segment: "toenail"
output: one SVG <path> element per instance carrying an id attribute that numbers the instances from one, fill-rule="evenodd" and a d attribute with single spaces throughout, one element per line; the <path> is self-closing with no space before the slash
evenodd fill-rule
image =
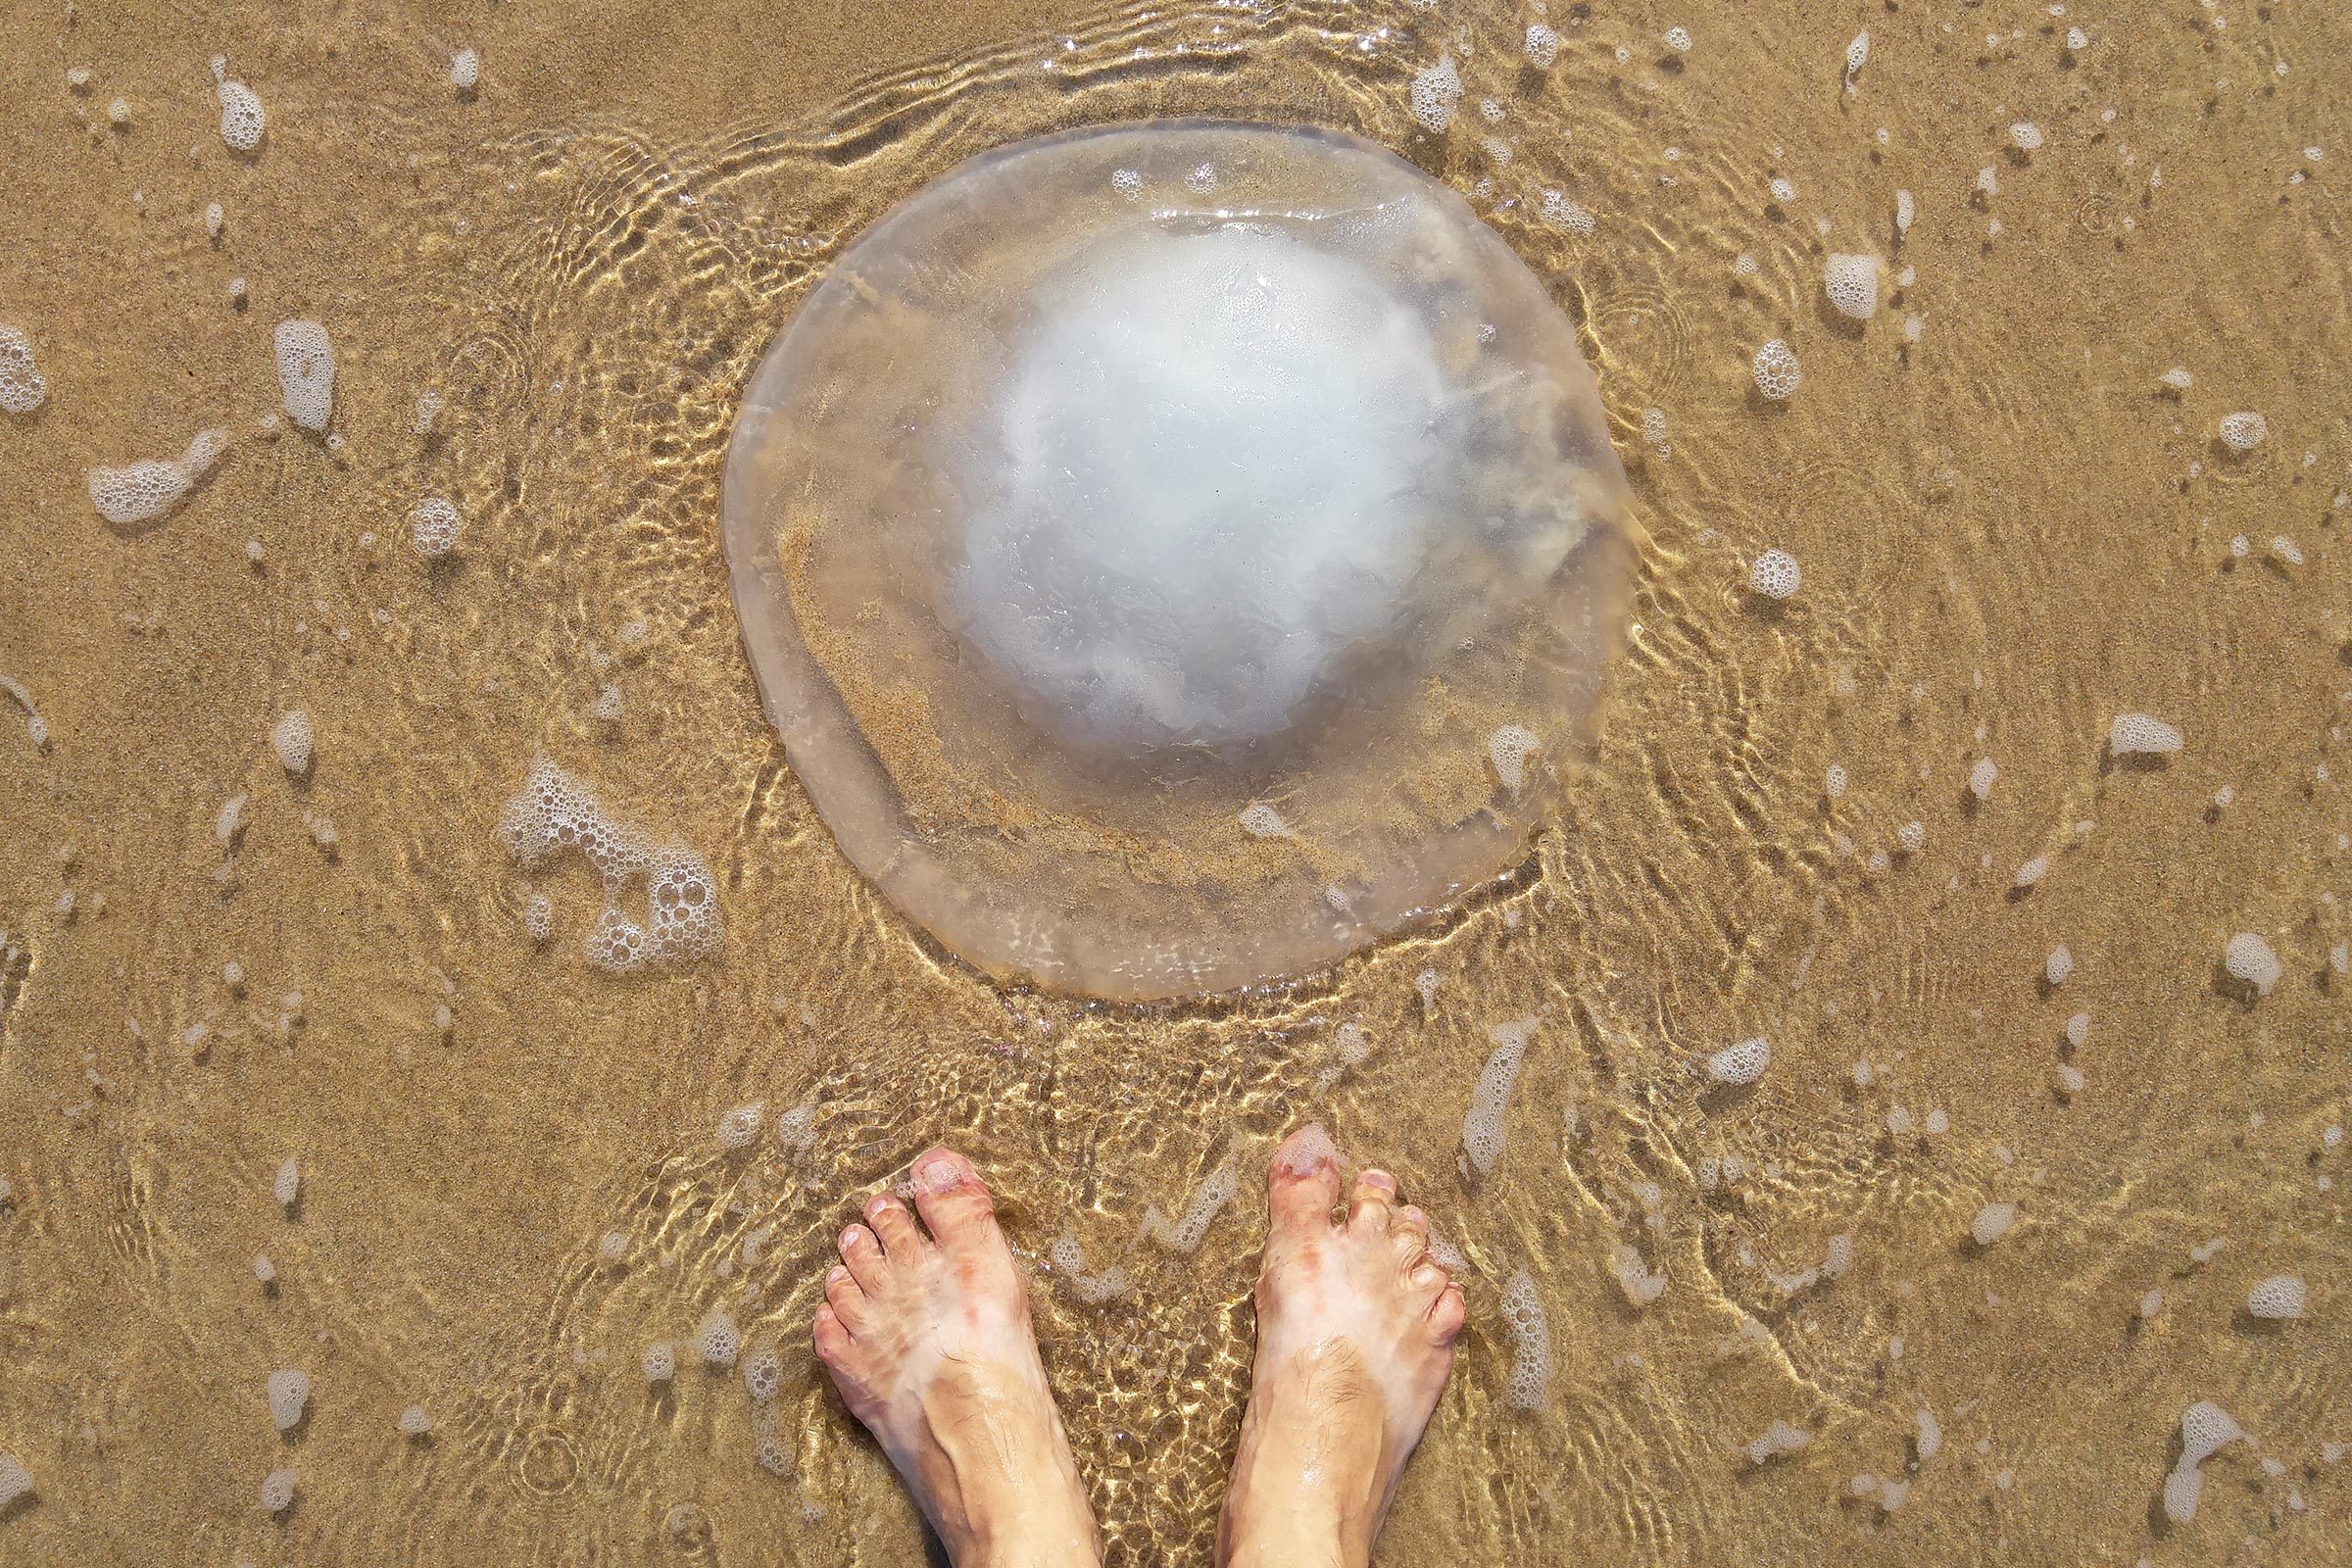
<path id="1" fill-rule="evenodd" d="M 1393 1196 L 1398 1191 L 1398 1185 L 1395 1178 L 1387 1172 L 1379 1170 L 1366 1170 L 1360 1174 L 1359 1181 L 1363 1184 L 1381 1189 Z"/>
<path id="2" fill-rule="evenodd" d="M 934 1195 L 950 1191 L 959 1182 L 961 1173 L 955 1161 L 942 1156 L 927 1163 L 917 1173 L 918 1184 L 922 1191 Z"/>
<path id="3" fill-rule="evenodd" d="M 849 1270 L 844 1265 L 836 1265 L 827 1272 L 826 1281 L 827 1286 L 837 1285 L 851 1278 Z"/>
<path id="4" fill-rule="evenodd" d="M 860 1226 L 850 1226 L 842 1232 L 838 1244 L 841 1249 L 848 1250 L 858 1245 L 862 1234 Z"/>

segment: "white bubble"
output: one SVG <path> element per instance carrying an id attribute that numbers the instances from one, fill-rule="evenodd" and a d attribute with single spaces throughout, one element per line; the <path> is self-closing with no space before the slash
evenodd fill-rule
<path id="1" fill-rule="evenodd" d="M 2162 1507 L 2168 1520 L 2175 1525 L 2186 1525 L 2194 1520 L 2205 1482 L 2205 1476 L 2201 1469 L 2185 1463 L 2168 1475 L 2163 1492 Z"/>
<path id="2" fill-rule="evenodd" d="M 2073 973 L 2075 962 L 2070 950 L 2062 944 L 2052 950 L 2045 960 L 2044 969 L 2045 978 L 2050 985 L 2055 986 L 2064 982 Z"/>
<path id="3" fill-rule="evenodd" d="M 1971 793 L 1978 801 L 1987 800 L 1998 777 L 1998 767 L 1990 758 L 1978 760 L 1973 765 L 1969 775 L 1968 786 Z"/>
<path id="4" fill-rule="evenodd" d="M 453 86 L 462 94 L 470 92 L 477 86 L 480 78 L 480 59 L 477 51 L 469 46 L 459 49 L 452 59 L 449 75 Z"/>
<path id="5" fill-rule="evenodd" d="M 2259 996 L 2267 997 L 2283 973 L 2281 963 L 2268 942 L 2255 932 L 2239 932 L 2230 939 L 2225 950 L 2224 964 L 2227 972 L 2235 979 L 2253 986 Z"/>
<path id="6" fill-rule="evenodd" d="M 284 411 L 297 426 L 313 432 L 324 432 L 330 419 L 335 367 L 330 343 L 323 325 L 316 320 L 292 319 L 279 322 L 274 332 L 274 356 Z"/>
<path id="7" fill-rule="evenodd" d="M 714 1307 L 701 1320 L 696 1332 L 697 1351 L 708 1365 L 723 1370 L 734 1366 L 741 1348 L 741 1335 L 734 1318 L 722 1308 Z"/>
<path id="8" fill-rule="evenodd" d="M 1464 90 L 1451 56 L 1442 55 L 1438 62 L 1416 74 L 1410 83 L 1408 103 L 1412 117 L 1433 133 L 1443 133 L 1450 122 L 1453 111 Z"/>
<path id="9" fill-rule="evenodd" d="M 1970 1231 L 1972 1239 L 1981 1247 L 1989 1247 L 2007 1235 L 2018 1217 L 2017 1205 L 2007 1202 L 1996 1202 L 1984 1205 L 1971 1220 Z"/>
<path id="10" fill-rule="evenodd" d="M 427 1410 L 421 1404 L 411 1404 L 405 1408 L 397 1419 L 396 1428 L 402 1435 L 411 1439 L 420 1439 L 429 1435 L 433 1429 L 433 1422 Z"/>
<path id="11" fill-rule="evenodd" d="M 1875 314 L 1879 302 L 1881 263 L 1877 256 L 1865 253 L 1832 253 L 1828 258 L 1825 270 L 1825 289 L 1830 302 L 1841 314 L 1853 319 L 1867 319 Z"/>
<path id="12" fill-rule="evenodd" d="M 306 709 L 297 708 L 286 712 L 274 723 L 270 734 L 270 746 L 285 772 L 294 776 L 301 776 L 310 770 L 314 758 L 314 729 Z"/>
<path id="13" fill-rule="evenodd" d="M 272 1421 L 279 1432 L 289 1432 L 301 1422 L 310 1397 L 310 1382 L 306 1373 L 295 1369 L 280 1369 L 270 1373 L 267 1381 L 267 1397 Z"/>
<path id="14" fill-rule="evenodd" d="M 1511 1094 L 1538 1022 L 1532 1016 L 1491 1027 L 1489 1032 L 1494 1046 L 1475 1085 L 1464 1124 L 1463 1147 L 1472 1166 L 1482 1175 L 1491 1171 L 1501 1155 L 1506 1142 L 1505 1118 Z"/>
<path id="15" fill-rule="evenodd" d="M 292 1505 L 297 1492 L 298 1480 L 297 1472 L 290 1467 L 270 1472 L 262 1482 L 259 1494 L 262 1507 L 270 1514 L 281 1513 Z"/>
<path id="16" fill-rule="evenodd" d="M 20 1499 L 35 1491 L 34 1480 L 24 1464 L 11 1453 L 0 1449 L 0 1511 L 4 1511 Z"/>
<path id="17" fill-rule="evenodd" d="M 2218 430 L 2221 439 L 2232 452 L 2241 454 L 2250 452 L 2263 443 L 2268 437 L 2267 419 L 2259 412 L 2241 411 L 2227 416 L 2219 421 Z"/>
<path id="18" fill-rule="evenodd" d="M 764 1120 L 764 1102 L 753 1102 L 730 1109 L 722 1115 L 717 1125 L 716 1140 L 722 1149 L 732 1152 L 744 1150 L 754 1142 Z"/>
<path id="19" fill-rule="evenodd" d="M 1788 551 L 1775 548 L 1764 551 L 1755 558 L 1749 567 L 1749 586 L 1752 592 L 1770 600 L 1783 601 L 1794 595 L 1801 585 L 1802 575 L 1800 565 Z"/>
<path id="20" fill-rule="evenodd" d="M 435 495 L 419 499 L 412 509 L 409 519 L 411 543 L 416 555 L 429 561 L 442 559 L 456 549 L 463 532 L 463 519 L 454 504 L 446 497 Z"/>
<path id="21" fill-rule="evenodd" d="M 94 507 L 109 523 L 124 525 L 148 521 L 168 514 L 181 503 L 226 450 L 226 431 L 215 428 L 198 431 L 177 460 L 141 460 L 120 466 L 97 466 L 87 472 L 87 488 Z"/>
<path id="22" fill-rule="evenodd" d="M 1801 368 L 1796 356 L 1782 339 L 1772 339 L 1757 349 L 1751 363 L 1751 372 L 1758 391 L 1771 401 L 1786 401 L 1801 383 Z"/>
<path id="23" fill-rule="evenodd" d="M 2269 1320 L 2288 1320 L 2302 1317 L 2307 1298 L 2307 1287 L 2302 1275 L 2279 1274 L 2267 1277 L 2251 1288 L 2247 1299 L 2247 1310 L 2253 1317 Z"/>
<path id="24" fill-rule="evenodd" d="M 1497 777 L 1508 792 L 1516 796 L 1525 783 L 1526 761 L 1530 754 L 1541 749 L 1541 742 L 1533 732 L 1519 725 L 1505 725 L 1495 730 L 1489 738 L 1489 755 Z"/>
<path id="25" fill-rule="evenodd" d="M 1545 24 L 1531 24 L 1526 30 L 1523 43 L 1525 56 L 1537 70 L 1547 71 L 1556 63 L 1560 50 L 1560 38 L 1555 29 Z"/>
<path id="26" fill-rule="evenodd" d="M 1739 1086 L 1751 1085 L 1759 1081 L 1771 1061 L 1771 1048 L 1761 1036 L 1744 1040 L 1710 1055 L 1706 1064 L 1708 1074 L 1716 1083 Z"/>
<path id="27" fill-rule="evenodd" d="M 39 409 L 46 398 L 46 379 L 37 368 L 32 346 L 27 334 L 18 326 L 0 323 L 0 410 L 12 415 L 27 415 Z"/>
<path id="28" fill-rule="evenodd" d="M 675 1348 L 672 1342 L 661 1341 L 648 1345 L 642 1353 L 641 1368 L 648 1385 L 666 1383 L 673 1377 L 675 1370 Z"/>
<path id="29" fill-rule="evenodd" d="M 1500 1305 L 1513 1353 L 1505 1385 L 1505 1402 L 1518 1410 L 1537 1410 L 1545 1407 L 1553 1369 L 1552 1352 L 1545 1307 L 1531 1276 L 1523 1269 L 1515 1270 L 1502 1292 Z"/>
<path id="30" fill-rule="evenodd" d="M 220 132 L 222 141 L 230 150 L 241 153 L 251 152 L 260 145 L 266 129 L 266 115 L 259 97 L 243 81 L 225 80 L 219 84 L 218 91 L 220 108 Z"/>
<path id="31" fill-rule="evenodd" d="M 2012 142 L 2019 150 L 2030 153 L 2040 149 L 2044 140 L 2042 131 L 2035 122 L 2020 121 L 2009 126 L 2009 135 Z"/>
<path id="32" fill-rule="evenodd" d="M 2190 1468 L 2201 1464 L 2222 1447 L 2245 1438 L 2243 1430 L 2227 1411 L 2213 1401 L 2198 1401 L 2183 1412 L 2180 1423 L 2183 1449 L 2180 1463 L 2182 1468 Z"/>
<path id="33" fill-rule="evenodd" d="M 2177 754 L 2182 750 L 2183 737 L 2178 728 L 2143 712 L 2118 713 L 2111 722 L 2108 746 L 2112 755 L 2120 756 Z"/>
<path id="34" fill-rule="evenodd" d="M 1263 839 L 1290 837 L 1290 826 L 1272 805 L 1260 802 L 1250 805 L 1238 814 L 1239 825 L 1250 836 Z"/>
<path id="35" fill-rule="evenodd" d="M 1542 192 L 1541 211 L 1545 221 L 1581 237 L 1589 237 L 1596 231 L 1596 220 L 1591 212 L 1558 189 L 1546 188 Z"/>
<path id="36" fill-rule="evenodd" d="M 1760 1466 L 1777 1457 L 1799 1452 L 1811 1445 L 1814 1436 L 1809 1432 L 1795 1427 L 1784 1420 L 1775 1418 L 1760 1435 L 1746 1446 L 1745 1452 L 1751 1464 Z"/>
<path id="37" fill-rule="evenodd" d="M 275 1177 L 272 1190 L 274 1200 L 282 1208 L 291 1209 L 296 1203 L 300 1194 L 301 1178 L 297 1157 L 289 1155 L 282 1163 Z"/>

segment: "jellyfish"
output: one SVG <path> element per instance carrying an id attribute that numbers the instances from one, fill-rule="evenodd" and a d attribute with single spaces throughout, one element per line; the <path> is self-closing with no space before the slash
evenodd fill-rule
<path id="1" fill-rule="evenodd" d="M 913 193 L 852 244 L 776 338 L 749 382 L 729 447 L 720 513 L 733 595 L 763 704 L 813 805 L 852 863 L 938 944 L 991 976 L 1126 1002 L 1230 991 L 1293 978 L 1431 918 L 1525 858 L 1585 749 L 1624 598 L 1626 490 L 1590 367 L 1540 278 L 1451 190 L 1377 145 L 1336 131 L 1173 121 L 1096 127 L 1013 144 L 973 159 Z"/>

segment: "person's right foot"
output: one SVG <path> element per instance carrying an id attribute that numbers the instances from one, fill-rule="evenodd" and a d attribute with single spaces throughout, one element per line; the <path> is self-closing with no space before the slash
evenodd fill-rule
<path id="1" fill-rule="evenodd" d="M 878 1439 L 960 1568 L 1092 1568 L 1100 1562 L 1096 1525 L 1044 1375 L 1029 1316 L 1026 1290 L 995 1215 L 991 1194 L 966 1159 L 936 1148 L 914 1162 L 915 1214 L 889 1193 L 867 1200 L 864 1224 L 848 1226 L 837 1244 L 844 1262 L 830 1271 L 813 1325 L 814 1347 L 850 1409 Z"/>
<path id="2" fill-rule="evenodd" d="M 1428 1218 L 1400 1202 L 1395 1178 L 1373 1169 L 1357 1176 L 1345 1221 L 1333 1223 L 1341 1181 L 1324 1134 L 1310 1127 L 1291 1136 L 1278 1152 L 1269 1179 L 1270 1231 L 1256 1290 L 1257 1343 L 1251 1391 L 1219 1531 L 1218 1560 L 1235 1568 L 1352 1568 L 1365 1564 L 1401 1472 L 1446 1385 L 1464 1315 L 1462 1292 L 1427 1253 Z"/>

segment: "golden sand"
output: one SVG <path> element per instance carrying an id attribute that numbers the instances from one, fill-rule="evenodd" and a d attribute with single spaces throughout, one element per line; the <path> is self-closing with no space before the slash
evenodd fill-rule
<path id="1" fill-rule="evenodd" d="M 0 659 L 49 726 L 40 752 L 11 707 L 0 747 L 0 1444 L 38 1487 L 0 1517 L 0 1561 L 66 1565 L 920 1561 L 916 1517 L 806 1352 L 822 1259 L 859 1194 L 946 1136 L 988 1170 L 1031 1260 L 1047 1357 L 1117 1564 L 1200 1561 L 1239 1419 L 1264 1154 L 1307 1116 L 1399 1175 L 1466 1257 L 1473 1328 L 1383 1546 L 1384 1563 L 2086 1564 L 2327 1561 L 2352 1528 L 2352 1250 L 2344 1200 L 2350 761 L 2352 257 L 2341 197 L 2352 27 L 2324 5 L 1552 7 L 1559 63 L 1526 68 L 1514 8 L 1267 2 L 1054 13 L 1028 6 L 503 7 L 493 13 L 17 8 L 5 36 L 0 318 L 29 334 L 50 391 L 38 414 L 0 420 Z M 739 645 L 716 530 L 718 476 L 742 380 L 830 257 L 896 200 L 986 146 L 1073 124 L 1172 113 L 1315 122 L 1372 136 L 1464 190 L 1580 323 L 1638 500 L 1637 599 L 1591 769 L 1521 873 L 1428 930 L 1274 994 L 1136 1010 L 991 987 L 924 940 L 849 870 L 772 739 Z M 613 812 L 709 859 L 729 930 L 721 956 L 684 970 L 615 979 L 579 956 L 599 892 L 584 867 L 526 876 L 492 832 L 535 755 L 591 781 Z M 215 424 L 232 450 L 169 518 L 112 529 L 84 491 L 90 466 L 173 454 Z M 320 319 L 335 344 L 337 450 L 256 422 L 280 407 L 270 342 L 282 318 Z M 1538 1018 L 1492 1174 L 1468 1178 L 1462 1121 L 1496 1023 Z M 2241 1423 L 2185 1525 L 2160 1510 L 2183 1409 L 2209 1398 Z M 786 1365 L 772 1405 L 696 1360 L 694 1327 L 720 1304 Z M 1504 1290 L 1521 1271 L 1547 1314 L 1552 1371 L 1533 1409 L 1513 1405 Z M 1192 1257 L 1140 1237 L 1231 1158 L 1247 1174 Z M 721 1150 L 722 1112 L 814 1104 L 812 1147 Z M 245 160 L 220 144 L 211 55 L 266 104 L 268 138 Z M 1880 310 L 1850 322 L 1823 292 L 1829 252 L 1883 256 Z M 2110 718 L 2132 710 L 2180 726 L 2185 750 L 2152 765 L 2106 757 Z M 1448 53 L 1467 91 L 1442 137 L 1410 119 L 1409 81 Z M 428 569 L 404 535 L 424 494 L 464 514 L 459 554 Z M 1098 1302 L 1047 1262 L 1064 1232 L 1132 1289 Z M 1802 563 L 1803 588 L 1777 610 L 1745 592 L 1749 561 L 1776 546 Z M 1761 1034 L 1774 1057 L 1752 1091 L 1711 1085 L 1705 1056 Z M 2283 973 L 2256 1000 L 2222 968 L 2234 933 L 2262 935 Z M 1755 395 L 1749 357 L 1780 337 L 1804 368 L 1786 405 Z M 315 721 L 316 762 L 289 780 L 268 734 L 296 706 Z M 2249 1316 L 2248 1290 L 2278 1272 L 2309 1283 L 2300 1321 Z M 308 1417 L 281 1437 L 265 1387 L 276 1368 L 309 1374 Z M 1622 1246 L 1667 1286 L 1637 1307 L 1610 1270 Z M 2263 413 L 2268 439 L 2239 456 L 2217 436 L 2232 411 Z M 1756 1466 L 1746 1447 L 1780 1421 L 1811 1442 Z M 640 1354 L 678 1341 L 677 1380 L 649 1393 Z M 1595 215 L 1589 237 L 1542 216 L 1546 188 Z M 553 898 L 556 938 L 523 934 L 530 893 Z M 263 1477 L 289 1467 L 295 1505 L 266 1514 Z M 461 45 L 483 62 L 470 99 L 447 75 Z M 2018 1217 L 1983 1248 L 1970 1226 L 1993 1202 Z M 289 1154 L 303 1175 L 292 1212 L 270 1191 Z M 1852 1269 L 1806 1283 L 1843 1235 Z M 215 824 L 246 793 L 233 855 Z"/>

